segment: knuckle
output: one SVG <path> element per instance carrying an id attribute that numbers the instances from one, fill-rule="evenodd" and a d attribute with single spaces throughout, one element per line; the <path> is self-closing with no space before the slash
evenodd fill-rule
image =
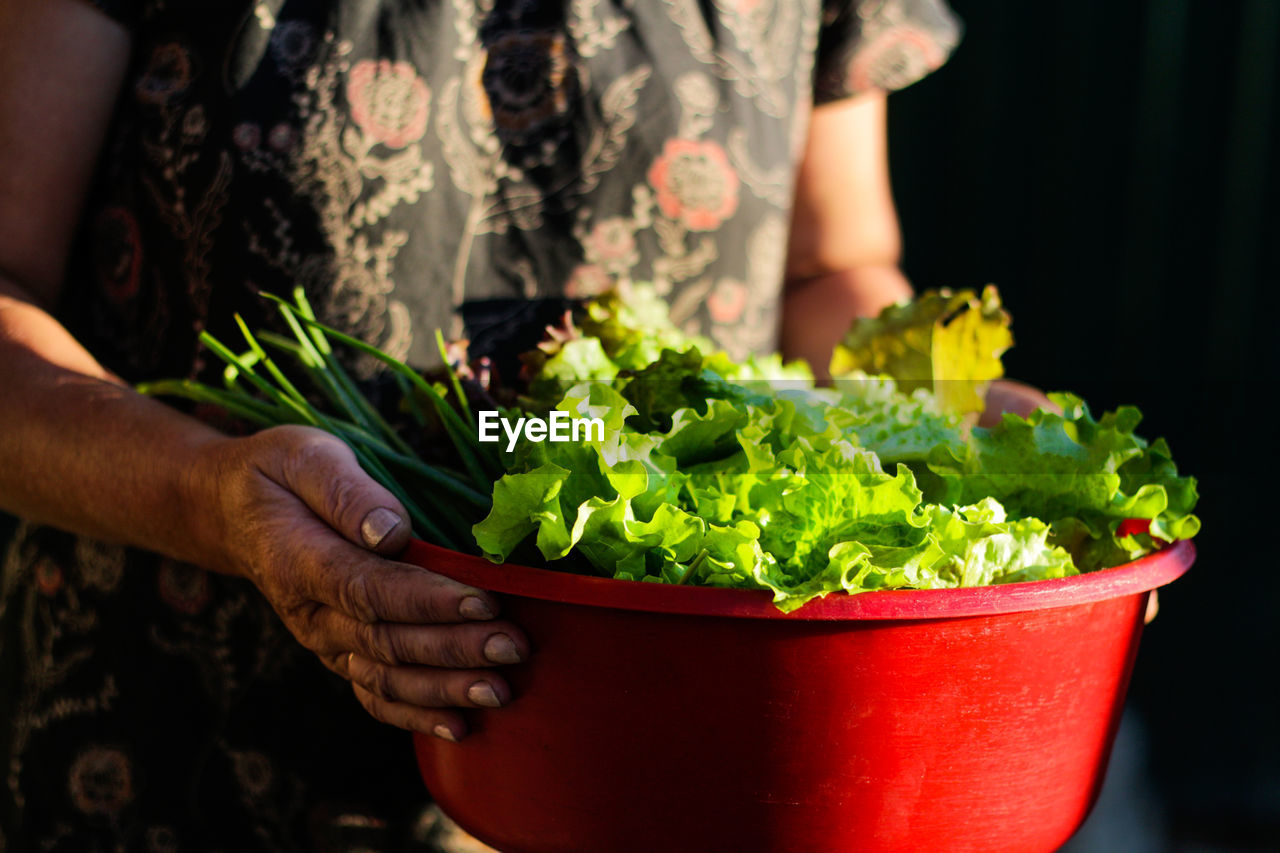
<path id="1" fill-rule="evenodd" d="M 357 571 L 350 574 L 340 586 L 340 603 L 349 615 L 364 623 L 376 622 L 378 615 L 376 585 L 372 583 L 367 572 Z"/>
<path id="2" fill-rule="evenodd" d="M 289 461 L 299 469 L 330 467 L 336 440 L 322 432 L 298 427 L 282 427 L 275 437 L 286 444 Z"/>
<path id="3" fill-rule="evenodd" d="M 251 437 L 257 441 L 267 445 L 289 448 L 296 448 L 316 437 L 316 431 L 298 424 L 282 424 L 259 431 Z"/>
<path id="4" fill-rule="evenodd" d="M 460 668 L 469 666 L 475 656 L 471 653 L 467 638 L 461 631 L 442 631 L 436 645 L 436 656 L 440 666 L 451 668 Z"/>
<path id="5" fill-rule="evenodd" d="M 398 700 L 398 695 L 395 689 L 390 667 L 382 664 L 374 664 L 369 671 L 364 686 L 373 694 L 384 701 L 393 702 Z"/>
<path id="6" fill-rule="evenodd" d="M 417 618 L 428 624 L 449 623 L 456 618 L 458 604 L 454 596 L 449 595 L 447 590 L 439 588 L 428 578 L 414 577 L 415 587 L 413 591 L 413 612 Z"/>
<path id="7" fill-rule="evenodd" d="M 457 706 L 462 704 L 454 694 L 459 691 L 454 690 L 450 680 L 445 673 L 430 673 L 425 676 L 421 692 L 421 704 L 426 707 L 435 708 L 443 708 Z"/>
<path id="8" fill-rule="evenodd" d="M 364 502 L 363 482 L 352 473 L 359 470 L 354 465 L 354 459 L 349 448 L 339 440 L 325 433 L 308 431 L 292 445 L 289 455 L 291 466 L 295 471 L 323 472 L 323 492 L 315 497 L 321 504 L 322 514 L 326 521 L 342 530 L 350 529 L 355 513 L 359 513 Z"/>
<path id="9" fill-rule="evenodd" d="M 315 602 L 290 600 L 285 597 L 271 595 L 269 590 L 264 590 L 264 595 L 281 621 L 300 644 L 305 648 L 318 654 L 329 651 L 329 637 L 323 626 L 322 608 Z"/>
<path id="10" fill-rule="evenodd" d="M 358 630 L 363 644 L 369 651 L 372 659 L 379 663 L 391 665 L 396 665 L 401 662 L 399 653 L 399 643 L 392 628 L 384 623 L 363 624 Z"/>
<path id="11" fill-rule="evenodd" d="M 303 647 L 315 653 L 323 653 L 329 651 L 329 638 L 326 632 L 321 629 L 315 618 L 307 615 L 300 615 L 293 627 L 293 633 Z"/>
<path id="12" fill-rule="evenodd" d="M 347 522 L 360 520 L 353 517 L 362 509 L 363 497 L 362 490 L 357 483 L 348 477 L 335 477 L 329 483 L 325 497 L 327 518 L 341 529 L 346 530 L 353 526 Z"/>

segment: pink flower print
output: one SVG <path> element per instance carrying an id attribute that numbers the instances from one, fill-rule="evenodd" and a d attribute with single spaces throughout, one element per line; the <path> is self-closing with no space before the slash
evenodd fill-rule
<path id="1" fill-rule="evenodd" d="M 76 807 L 87 815 L 113 815 L 133 800 L 134 794 L 131 763 L 125 753 L 117 749 L 94 747 L 84 751 L 76 758 L 71 767 L 68 782 L 69 793 Z"/>
<path id="2" fill-rule="evenodd" d="M 583 248 L 586 260 L 600 265 L 610 272 L 616 274 L 621 274 L 638 261 L 637 246 L 631 221 L 621 217 L 612 217 L 596 224 L 584 241 Z"/>
<path id="3" fill-rule="evenodd" d="M 165 560 L 157 573 L 157 585 L 160 596 L 170 607 L 181 614 L 194 615 L 200 612 L 210 600 L 210 584 L 206 572 L 187 564 Z"/>
<path id="4" fill-rule="evenodd" d="M 575 268 L 565 286 L 565 296 L 575 299 L 587 298 L 608 290 L 614 283 L 612 278 L 603 267 L 596 264 L 583 264 Z"/>
<path id="5" fill-rule="evenodd" d="M 737 210 L 739 178 L 730 164 L 722 146 L 711 140 L 700 141 L 676 138 L 666 142 L 661 156 L 657 158 L 648 171 L 648 180 L 655 189 L 660 210 L 667 217 L 681 222 L 692 231 L 707 231 L 716 229 Z"/>
<path id="6" fill-rule="evenodd" d="M 361 60 L 350 72 L 346 93 L 352 117 L 357 124 L 374 140 L 392 148 L 402 148 L 422 138 L 426 129 L 431 91 L 408 62 L 401 61 L 393 62 L 385 60 Z"/>
<path id="7" fill-rule="evenodd" d="M 707 299 L 708 312 L 712 321 L 718 324 L 733 324 L 739 322 L 744 315 L 748 297 L 748 288 L 742 281 L 730 278 L 721 278 Z"/>
<path id="8" fill-rule="evenodd" d="M 907 26 L 893 26 L 879 32 L 866 45 L 856 52 L 848 67 L 847 87 L 849 92 L 860 93 L 876 89 L 889 90 L 899 89 L 917 80 L 939 67 L 945 60 L 945 54 L 933 36 L 926 32 Z"/>

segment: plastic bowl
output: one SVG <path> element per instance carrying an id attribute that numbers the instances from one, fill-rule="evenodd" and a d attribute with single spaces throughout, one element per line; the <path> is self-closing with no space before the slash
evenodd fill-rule
<path id="1" fill-rule="evenodd" d="M 774 608 L 767 593 L 627 582 L 490 563 L 420 543 L 411 544 L 406 560 L 503 595 L 504 613 L 525 629 L 535 649 L 529 662 L 505 670 L 516 698 L 503 710 L 469 712 L 472 734 L 457 745 L 418 735 L 414 742 L 424 782 L 445 811 L 474 836 L 507 853 L 680 853 L 686 851 L 845 853 L 881 851 L 1054 851 L 1084 822 L 1100 788 L 1138 646 L 1149 591 L 1179 577 L 1195 559 L 1193 545 L 1183 542 L 1125 566 L 1072 578 L 980 588 L 832 595 L 785 615 Z"/>

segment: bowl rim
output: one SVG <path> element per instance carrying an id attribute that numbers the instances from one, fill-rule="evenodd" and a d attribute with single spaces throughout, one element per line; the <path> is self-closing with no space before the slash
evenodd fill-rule
<path id="1" fill-rule="evenodd" d="M 876 591 L 853 594 L 835 593 L 812 601 L 788 614 L 777 609 L 768 590 L 729 589 L 622 580 L 507 564 L 499 564 L 413 539 L 400 559 L 473 586 L 501 594 L 559 603 L 655 613 L 742 618 L 835 621 L 880 620 L 917 620 L 1001 614 L 1085 604 L 1147 592 L 1177 579 L 1191 566 L 1197 552 L 1189 540 L 1179 541 L 1128 564 L 1071 577 L 991 586 L 945 589 Z"/>

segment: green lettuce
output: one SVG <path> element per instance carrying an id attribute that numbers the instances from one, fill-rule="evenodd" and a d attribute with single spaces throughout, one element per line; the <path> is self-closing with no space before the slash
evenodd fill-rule
<path id="1" fill-rule="evenodd" d="M 574 385 L 557 407 L 573 415 L 606 417 L 606 439 L 569 443 L 521 443 L 508 474 L 495 486 L 492 512 L 474 530 L 478 544 L 491 559 L 505 561 L 531 534 L 542 557 L 552 566 L 573 554 L 595 573 L 621 579 L 767 589 L 781 609 L 790 611 L 826 593 L 898 588 L 939 588 L 1066 576 L 1076 571 L 1068 552 L 1050 541 L 1051 527 L 1036 519 L 1010 519 L 999 502 L 989 497 L 956 507 L 927 502 L 911 468 L 902 463 L 887 471 L 875 451 L 857 443 L 858 428 L 896 447 L 918 447 L 937 434 L 958 443 L 961 435 L 953 416 L 931 415 L 920 438 L 909 437 L 908 414 L 921 412 L 926 403 L 878 382 L 874 394 L 891 402 L 887 414 L 873 415 L 874 405 L 865 398 L 823 394 L 768 397 L 743 389 L 729 395 L 719 379 L 695 374 L 718 394 L 658 417 L 641 418 L 628 396 L 630 377 Z M 682 363 L 667 351 L 666 367 Z M 683 376 L 695 376 L 691 360 Z"/>
<path id="2" fill-rule="evenodd" d="M 608 295 L 588 304 L 582 335 L 564 335 L 545 351 L 538 376 L 559 394 L 548 405 L 574 416 L 603 418 L 605 436 L 564 443 L 522 441 L 506 458 L 507 472 L 494 487 L 491 512 L 472 531 L 485 556 L 501 562 L 532 547 L 549 566 L 631 580 L 770 590 L 777 607 L 788 611 L 832 592 L 959 587 L 1057 578 L 1124 562 L 1197 532 L 1195 480 L 1179 475 L 1164 441 L 1148 442 L 1134 433 L 1141 415 L 1130 406 L 1094 418 L 1078 397 L 1054 395 L 1062 414 L 1038 410 L 1026 418 L 1009 414 L 991 429 L 971 427 L 971 399 L 958 404 L 957 387 L 974 393 L 998 373 L 998 353 L 1008 344 L 1007 321 L 993 292 L 926 295 L 923 305 L 892 310 L 846 343 L 868 369 L 894 371 L 893 377 L 848 369 L 833 388 L 815 388 L 810 378 L 775 361 L 742 366 L 658 319 L 655 305 L 623 303 Z M 962 382 L 938 382 L 939 371 Z"/>
<path id="3" fill-rule="evenodd" d="M 1055 539 L 1069 546 L 1078 556 L 1084 571 L 1123 563 L 1148 550 L 1155 540 L 1170 542 L 1195 536 L 1200 521 L 1191 513 L 1198 498 L 1195 479 L 1179 476 L 1163 439 L 1151 444 L 1133 432 L 1142 418 L 1136 407 L 1124 406 L 1095 420 L 1082 400 L 1072 395 L 1055 393 L 1049 397 L 1063 409 L 1062 415 L 1039 409 L 1026 418 L 1006 413 L 999 424 L 991 429 L 974 428 L 968 442 L 940 444 L 930 455 L 928 469 L 935 475 L 928 498 L 935 503 L 965 503 L 992 495 L 1016 517 L 1039 518 L 1055 527 Z M 1116 536 L 1126 519 L 1150 520 L 1146 546 L 1133 535 Z"/>

